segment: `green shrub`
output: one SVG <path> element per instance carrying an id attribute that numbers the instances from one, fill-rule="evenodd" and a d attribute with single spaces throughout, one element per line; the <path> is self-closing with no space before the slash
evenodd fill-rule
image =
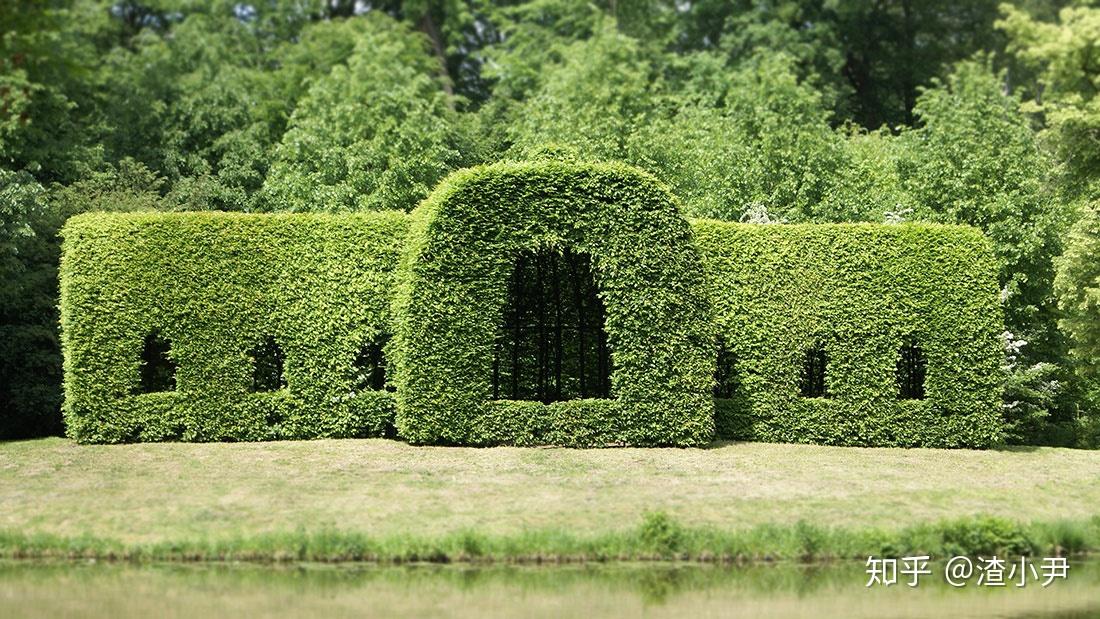
<path id="1" fill-rule="evenodd" d="M 1035 542 L 1031 538 L 1023 525 L 1000 518 L 989 516 L 979 516 L 943 524 L 942 534 L 943 546 L 948 555 L 962 555 L 966 554 L 1012 556 L 1036 554 Z"/>
<path id="2" fill-rule="evenodd" d="M 413 212 L 409 242 L 398 275 L 398 294 L 395 304 L 395 356 L 399 433 L 413 443 L 491 444 L 644 445 L 700 445 L 712 439 L 715 429 L 710 391 L 714 370 L 710 309 L 701 264 L 688 222 L 680 215 L 673 196 L 653 178 L 625 165 L 550 163 L 499 164 L 455 173 Z M 606 312 L 605 328 L 613 358 L 610 400 L 585 399 L 551 403 L 490 400 L 494 338 L 508 300 L 507 280 L 520 252 L 565 248 L 589 254 Z"/>
<path id="3" fill-rule="evenodd" d="M 995 264 L 989 244 L 977 230 L 968 227 L 924 225 L 745 225 L 702 220 L 694 223 L 696 241 L 704 258 L 719 334 L 729 346 L 742 395 L 718 404 L 718 426 L 727 438 L 830 444 L 884 446 L 983 447 L 999 441 L 1002 435 L 998 374 L 1002 356 L 1000 339 L 1001 327 Z M 925 398 L 900 400 L 896 376 L 899 353 L 904 345 L 916 343 L 926 356 Z M 823 346 L 826 360 L 826 397 L 800 397 L 799 380 L 806 352 L 816 345 Z"/>
<path id="4" fill-rule="evenodd" d="M 376 213 L 348 216 L 197 214 L 89 214 L 72 218 L 65 228 L 61 275 L 61 307 L 66 396 L 64 413 L 69 435 L 85 442 L 251 440 L 290 438 L 381 436 L 396 414 L 393 394 L 387 391 L 364 389 L 353 365 L 363 344 L 379 340 L 388 331 L 392 276 L 407 227 L 404 214 Z M 175 390 L 140 393 L 143 343 L 154 332 L 170 342 L 169 358 L 176 365 Z M 269 336 L 284 350 L 286 389 L 252 392 L 254 362 L 248 355 Z"/>
<path id="5" fill-rule="evenodd" d="M 639 546 L 648 551 L 663 557 L 670 557 L 680 551 L 684 543 L 685 533 L 684 527 L 663 511 L 645 513 L 642 522 L 638 530 Z"/>

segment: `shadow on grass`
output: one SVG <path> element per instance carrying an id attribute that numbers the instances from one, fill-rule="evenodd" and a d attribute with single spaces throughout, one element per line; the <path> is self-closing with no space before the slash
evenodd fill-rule
<path id="1" fill-rule="evenodd" d="M 1034 453 L 1045 448 L 1050 448 L 1049 446 L 1033 445 L 1002 445 L 990 448 L 990 451 L 994 451 L 1000 453 L 1019 453 L 1023 454 Z"/>

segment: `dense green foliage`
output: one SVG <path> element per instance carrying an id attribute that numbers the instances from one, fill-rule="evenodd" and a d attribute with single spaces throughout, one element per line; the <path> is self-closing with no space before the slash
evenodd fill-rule
<path id="1" fill-rule="evenodd" d="M 1004 408 L 1012 442 L 1083 443 L 1081 424 L 1100 414 L 1081 361 L 1070 355 L 1076 335 L 1062 328 L 1052 290 L 1054 261 L 1077 214 L 1099 197 L 1100 72 L 1095 57 L 1100 8 L 1086 0 L 1022 0 L 837 2 L 830 0 L 370 0 L 10 0 L 0 14 L 0 361 L 0 437 L 60 432 L 60 355 L 56 313 L 58 229 L 73 214 L 98 210 L 346 211 L 413 208 L 448 173 L 467 166 L 552 152 L 587 160 L 619 160 L 642 168 L 670 186 L 689 217 L 798 223 L 910 221 L 973 224 L 992 238 L 1006 317 Z"/>
<path id="2" fill-rule="evenodd" d="M 990 445 L 1003 438 L 999 409 L 1000 313 L 989 244 L 971 228 L 918 225 L 798 226 L 732 224 L 706 220 L 695 223 L 696 240 L 704 257 L 717 323 L 738 386 L 732 400 L 718 402 L 718 430 L 729 438 L 829 444 L 956 447 Z M 901 349 L 908 345 L 918 345 L 928 360 L 923 399 L 902 399 L 895 375 Z M 824 393 L 820 398 L 800 395 L 799 380 L 806 353 L 818 345 L 825 351 Z"/>
<path id="3" fill-rule="evenodd" d="M 375 210 L 391 208 L 409 210 L 433 188 L 449 170 L 460 167 L 467 156 L 454 127 L 457 121 L 437 80 L 431 77 L 430 57 L 423 51 L 424 42 L 379 16 L 369 16 L 346 63 L 334 66 L 328 75 L 315 81 L 292 113 L 266 180 L 265 194 L 274 210 Z"/>
<path id="4" fill-rule="evenodd" d="M 1018 101 L 1001 93 L 1001 78 L 979 62 L 961 63 L 948 79 L 920 96 L 914 112 L 926 123 L 903 137 L 910 152 L 900 167 L 901 183 L 910 197 L 908 205 L 914 210 L 913 219 L 979 226 L 994 242 L 1000 281 L 1006 296 L 1006 321 L 1010 329 L 1024 332 L 1034 346 L 1052 347 L 1058 336 L 1053 324 L 1052 259 L 1060 250 L 1060 233 L 1067 227 L 1068 209 L 1056 206 L 1035 171 L 1051 167 L 1018 107 Z"/>
<path id="5" fill-rule="evenodd" d="M 408 245 L 398 276 L 394 356 L 398 403 L 397 427 L 400 435 L 414 443 L 608 445 L 700 445 L 715 435 L 710 391 L 715 364 L 707 343 L 712 339 L 709 301 L 690 227 L 677 208 L 673 197 L 655 180 L 623 165 L 533 164 L 499 164 L 458 173 L 447 180 L 414 213 Z M 554 402 L 490 400 L 493 341 L 508 298 L 507 281 L 517 256 L 525 250 L 561 251 L 564 247 L 591 255 L 594 274 L 607 313 L 605 328 L 614 361 L 610 399 L 585 399 Z"/>
<path id="6" fill-rule="evenodd" d="M 1100 211 L 1094 208 L 1085 213 L 1071 231 L 1066 252 L 1060 259 L 1058 276 L 1055 282 L 1066 314 L 1063 324 L 1075 340 L 1074 352 L 1093 376 L 1100 374 L 1100 259 Z"/>
<path id="7" fill-rule="evenodd" d="M 1100 213 L 1093 207 L 1085 213 L 1071 231 L 1065 253 L 1059 261 L 1058 273 L 1055 283 L 1061 306 L 1065 313 L 1061 324 L 1074 341 L 1072 353 L 1079 372 L 1084 378 L 1080 391 L 1084 402 L 1093 406 L 1100 405 L 1100 258 Z M 1086 418 L 1084 424 L 1091 440 L 1100 441 L 1100 421 Z"/>
<path id="8" fill-rule="evenodd" d="M 87 442 L 249 440 L 292 438 L 382 436 L 395 415 L 393 394 L 366 383 L 364 375 L 374 369 L 355 365 L 363 347 L 379 343 L 388 327 L 392 275 L 408 223 L 401 213 L 347 216 L 257 216 L 224 214 L 134 215 L 88 214 L 71 219 L 65 228 L 65 254 L 62 259 L 62 321 L 66 374 L 65 422 L 70 436 Z M 154 333 L 168 343 L 167 357 L 176 365 L 174 388 L 143 392 L 143 342 Z M 257 376 L 265 366 L 256 351 L 268 337 L 285 352 L 285 367 L 274 376 Z"/>
<path id="9" fill-rule="evenodd" d="M 442 444 L 699 445 L 720 437 L 849 445 L 985 447 L 1003 438 L 999 409 L 1001 315 L 989 243 L 971 227 L 917 225 L 768 226 L 701 220 L 689 226 L 664 186 L 635 169 L 617 164 L 499 163 L 450 176 L 413 214 L 273 216 L 195 214 L 82 215 L 66 225 L 61 288 L 69 435 L 83 441 L 209 440 L 382 435 L 396 416 L 396 431 L 409 442 Z M 589 256 L 606 316 L 601 326 L 613 359 L 608 398 L 567 396 L 559 401 L 510 399 L 493 387 L 499 328 L 512 311 L 508 280 L 524 252 L 567 250 Z M 897 363 L 906 345 L 916 346 L 926 360 L 915 396 L 899 392 Z M 800 398 L 799 381 L 806 354 L 817 345 L 824 351 L 822 393 Z M 363 381 L 391 367 L 397 402 L 379 378 L 371 388 Z M 717 366 L 731 392 L 712 401 Z M 516 356 L 546 353 L 514 348 Z M 157 367 L 157 353 L 170 359 Z"/>
<path id="10" fill-rule="evenodd" d="M 1100 7 L 1091 6 L 1087 1 L 1060 10 L 1055 23 L 1039 20 L 1020 9 L 1007 4 L 1002 7 L 1003 19 L 996 24 L 1010 36 L 1010 50 L 1026 68 L 1037 74 L 1036 84 L 1031 89 L 1035 99 L 1026 109 L 1043 115 L 1045 122 L 1041 134 L 1049 143 L 1061 165 L 1060 180 L 1061 189 L 1071 196 L 1100 197 L 1100 146 L 1096 138 L 1100 128 L 1100 68 L 1096 61 L 1096 42 L 1100 34 Z"/>

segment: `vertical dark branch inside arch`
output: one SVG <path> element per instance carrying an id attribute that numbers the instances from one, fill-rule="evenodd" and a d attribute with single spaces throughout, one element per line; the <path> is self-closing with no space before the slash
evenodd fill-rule
<path id="1" fill-rule="evenodd" d="M 522 303 L 524 299 L 522 284 L 526 265 L 525 256 L 521 255 L 518 260 L 512 275 L 512 286 L 513 294 L 511 300 L 511 306 L 513 310 L 513 323 L 512 327 L 513 337 L 511 341 L 512 359 L 512 367 L 511 376 L 512 382 L 511 399 L 519 399 L 519 373 L 520 343 L 522 339 Z"/>
<path id="2" fill-rule="evenodd" d="M 548 250 L 528 252 L 517 257 L 507 288 L 509 297 L 495 341 L 492 377 L 494 398 L 499 398 L 508 391 L 501 387 L 505 380 L 511 383 L 511 399 L 548 402 L 589 397 L 608 397 L 610 393 L 610 349 L 604 328 L 605 312 L 594 280 L 589 256 L 568 250 Z M 510 368 L 500 360 L 506 355 L 511 359 Z"/>
<path id="3" fill-rule="evenodd" d="M 537 307 L 537 333 L 538 337 L 537 354 L 537 399 L 541 401 L 548 401 L 546 385 L 547 353 L 547 337 L 545 305 L 545 290 L 543 274 L 543 263 L 547 257 L 541 253 L 535 259 L 536 281 L 537 294 L 533 296 Z"/>
<path id="4" fill-rule="evenodd" d="M 605 397 L 609 392 L 610 373 L 609 370 L 609 360 L 606 331 L 601 327 L 594 325 L 598 338 L 598 368 L 596 376 L 597 384 L 597 388 L 596 393 L 597 397 Z M 597 292 L 593 290 L 593 297 Z"/>
<path id="5" fill-rule="evenodd" d="M 584 294 L 581 290 L 581 281 L 576 256 L 570 252 L 565 255 L 570 267 L 571 283 L 574 293 L 574 299 L 577 315 L 579 352 L 578 356 L 580 383 L 580 398 L 587 398 L 586 367 L 586 332 L 585 325 L 587 318 L 583 300 Z"/>
<path id="6" fill-rule="evenodd" d="M 554 400 L 562 400 L 562 376 L 564 351 L 563 350 L 563 334 L 560 279 L 558 256 L 555 252 L 549 256 L 551 260 L 551 280 L 553 284 L 554 314 L 554 323 L 555 327 L 553 348 L 554 352 Z"/>

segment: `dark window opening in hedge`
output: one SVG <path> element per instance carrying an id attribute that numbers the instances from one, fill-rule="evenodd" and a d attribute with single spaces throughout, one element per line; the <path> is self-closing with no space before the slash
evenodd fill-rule
<path id="1" fill-rule="evenodd" d="M 920 347 L 913 343 L 909 343 L 900 348 L 896 369 L 896 375 L 899 399 L 908 400 L 920 400 L 925 398 L 926 357 Z"/>
<path id="2" fill-rule="evenodd" d="M 715 384 L 713 396 L 720 399 L 732 399 L 740 388 L 739 380 L 736 371 L 735 357 L 728 347 L 724 338 L 719 337 L 715 378 Z"/>
<path id="3" fill-rule="evenodd" d="M 386 382 L 386 373 L 387 367 L 384 352 L 384 348 L 390 337 L 387 333 L 378 338 L 363 345 L 358 353 L 354 363 L 354 384 L 356 390 L 381 390 L 394 391 L 393 387 Z"/>
<path id="4" fill-rule="evenodd" d="M 605 309 L 592 274 L 591 258 L 587 255 L 566 249 L 523 253 L 518 257 L 508 284 L 508 300 L 495 341 L 492 371 L 493 399 L 536 400 L 546 403 L 581 398 L 609 398 L 612 367 L 605 326 Z"/>
<path id="5" fill-rule="evenodd" d="M 800 396 L 806 398 L 813 398 L 828 397 L 825 378 L 827 363 L 827 356 L 824 348 L 819 342 L 805 352 L 800 377 Z"/>
<path id="6" fill-rule="evenodd" d="M 275 340 L 273 336 L 266 336 L 264 340 L 250 351 L 250 356 L 253 360 L 253 370 L 252 391 L 257 392 L 275 391 L 286 386 L 284 371 L 285 356 L 282 349 Z"/>
<path id="7" fill-rule="evenodd" d="M 141 357 L 141 367 L 139 393 L 148 393 L 172 391 L 176 389 L 176 363 L 170 358 L 171 342 L 161 336 L 157 331 L 145 336 Z"/>

